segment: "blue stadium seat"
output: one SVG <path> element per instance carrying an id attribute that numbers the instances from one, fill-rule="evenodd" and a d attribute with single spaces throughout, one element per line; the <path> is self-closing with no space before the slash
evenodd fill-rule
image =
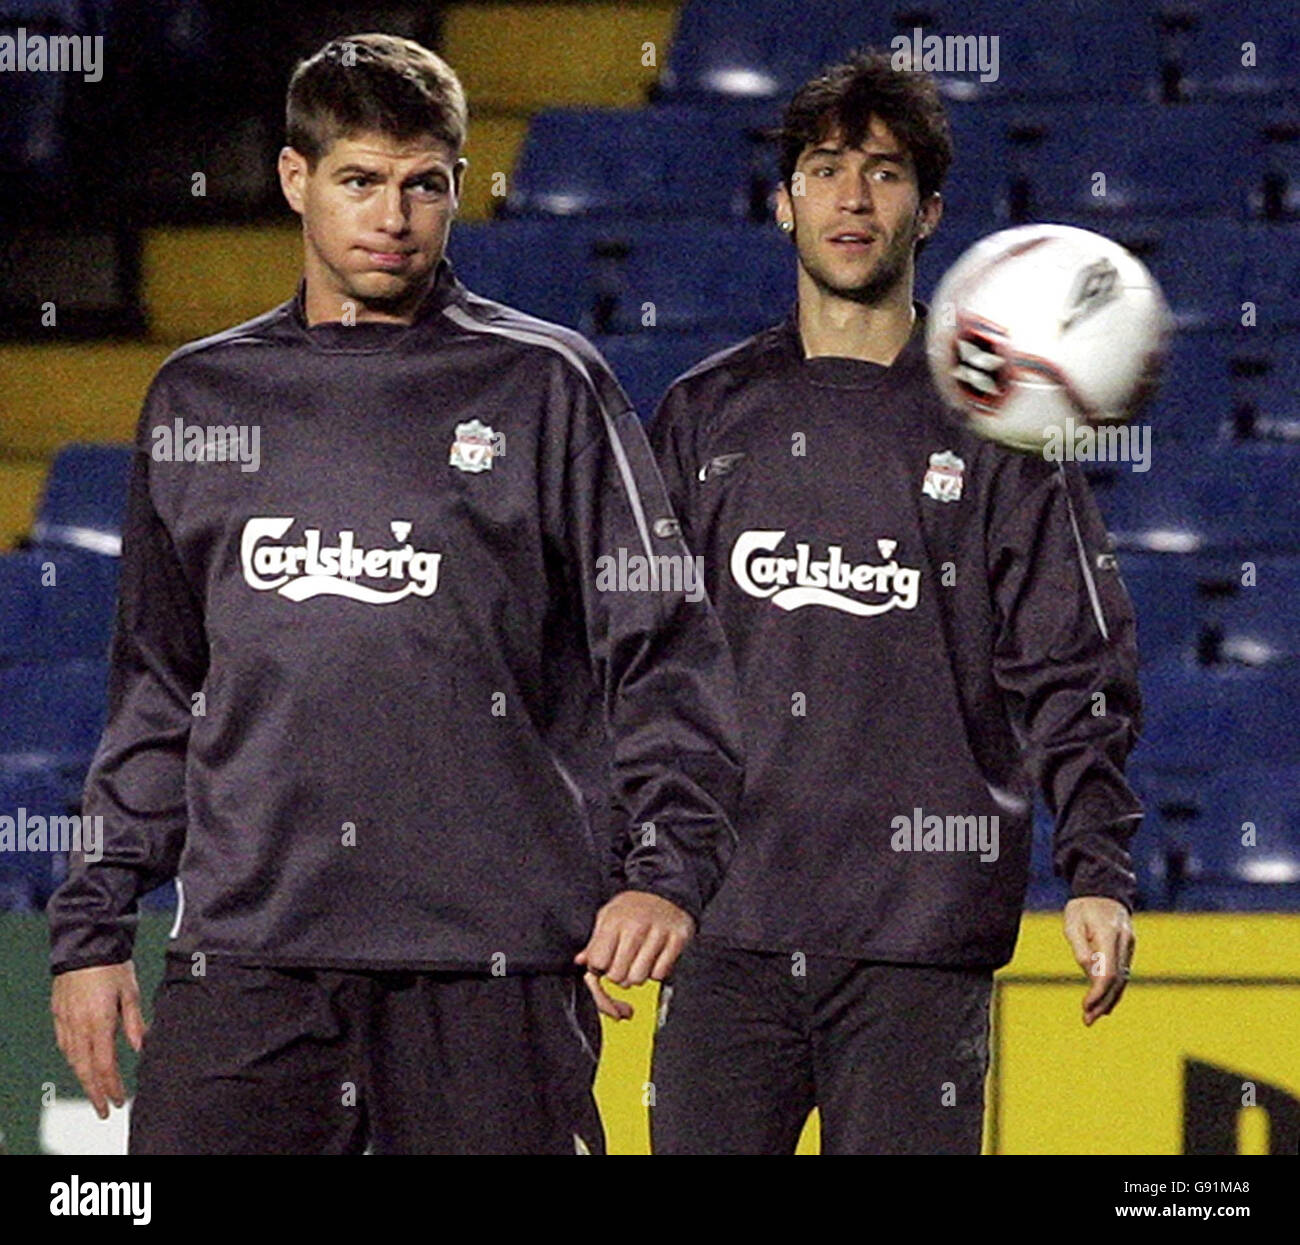
<path id="1" fill-rule="evenodd" d="M 895 3 L 889 6 L 891 33 L 910 33 L 916 15 L 930 13 L 934 19 L 925 31 L 943 36 L 994 35 L 999 38 L 996 80 L 980 81 L 984 74 L 937 71 L 942 89 L 952 97 L 994 101 L 1022 99 L 1059 99 L 1137 101 L 1157 99 L 1160 92 L 1161 43 L 1154 4 L 1149 0 L 1117 5 L 1111 0 L 1073 0 L 1066 6 L 1050 0 L 934 0 L 926 3 Z"/>
<path id="2" fill-rule="evenodd" d="M 1245 3 L 1225 5 L 1208 0 L 1179 0 L 1168 5 L 1171 31 L 1171 58 L 1177 69 L 1177 89 L 1180 96 L 1196 99 L 1215 96 L 1237 96 L 1253 99 L 1298 93 L 1296 66 L 1300 56 L 1300 17 L 1292 0 L 1249 0 Z M 1251 63 L 1245 63 L 1249 44 Z"/>
<path id="3" fill-rule="evenodd" d="M 614 294 L 616 301 L 609 326 L 613 332 L 635 332 L 647 327 L 671 331 L 721 331 L 733 328 L 739 337 L 782 319 L 795 303 L 795 252 L 788 240 L 771 225 L 710 225 L 698 223 L 647 223 L 630 225 L 619 235 L 626 250 Z M 653 313 L 653 326 L 645 321 Z"/>
<path id="4" fill-rule="evenodd" d="M 1229 332 L 1188 330 L 1174 333 L 1157 393 L 1150 406 L 1139 418 L 1151 424 L 1156 446 L 1171 442 L 1184 442 L 1203 448 L 1207 441 L 1233 437 L 1234 397 L 1232 362 L 1241 342 L 1241 335 Z"/>
<path id="5" fill-rule="evenodd" d="M 504 209 L 511 216 L 649 216 L 747 219 L 761 213 L 764 192 L 757 170 L 762 163 L 762 143 L 746 136 L 751 129 L 748 110 L 717 110 L 680 104 L 640 109 L 547 110 L 533 116 Z"/>
<path id="6" fill-rule="evenodd" d="M 1117 7 L 1106 0 L 1074 0 L 1068 8 L 1047 0 L 932 0 L 922 5 L 905 0 L 867 5 L 855 0 L 688 0 L 681 12 L 659 91 L 677 97 L 787 98 L 798 85 L 856 48 L 870 46 L 892 53 L 900 49 L 895 40 L 921 29 L 922 37 L 999 39 L 995 79 L 971 66 L 972 44 L 962 45 L 966 70 L 953 63 L 920 62 L 934 72 L 944 93 L 955 99 L 1019 97 L 1144 99 L 1156 95 L 1160 80 L 1160 50 L 1153 8 L 1149 0 Z"/>
<path id="7" fill-rule="evenodd" d="M 612 368 L 642 420 L 649 422 L 664 394 L 673 381 L 707 356 L 734 344 L 741 338 L 736 334 L 671 333 L 660 330 L 596 338 L 595 344 Z"/>
<path id="8" fill-rule="evenodd" d="M 1166 820 L 1164 828 L 1171 859 L 1171 877 L 1175 908 L 1181 910 L 1228 909 L 1300 911 L 1300 766 L 1262 764 L 1222 770 L 1210 776 L 1195 799 L 1187 802 L 1178 821 Z"/>
<path id="9" fill-rule="evenodd" d="M 78 660 L 74 661 L 14 664 L 0 669 L 0 704 L 5 707 L 0 719 L 0 773 L 16 773 L 41 771 L 77 775 L 83 774 L 97 746 L 106 714 L 107 671 L 105 661 Z"/>
<path id="10" fill-rule="evenodd" d="M 1125 552 L 1120 557 L 1121 572 L 1137 613 L 1139 653 L 1144 666 L 1175 656 L 1207 663 L 1261 665 L 1300 659 L 1300 605 L 1294 598 L 1293 585 L 1300 581 L 1300 556 L 1259 557 L 1248 554 L 1235 558 L 1153 553 Z"/>
<path id="11" fill-rule="evenodd" d="M 1292 103 L 1287 106 L 1266 110 L 1261 117 L 1258 143 L 1264 178 L 1258 189 L 1252 192 L 1250 206 L 1252 216 L 1273 220 L 1294 220 L 1300 216 L 1300 103 Z"/>
<path id="12" fill-rule="evenodd" d="M 1240 587 L 1240 576 L 1233 580 L 1235 591 L 1209 603 L 1199 647 L 1203 659 L 1253 666 L 1269 666 L 1285 662 L 1300 662 L 1300 596 L 1296 594 L 1297 575 L 1300 571 L 1300 557 L 1262 561 L 1256 568 L 1256 584 L 1251 587 Z"/>
<path id="13" fill-rule="evenodd" d="M 114 555 L 119 554 L 128 475 L 132 451 L 128 446 L 76 445 L 64 448 L 55 456 L 32 533 L 34 545 L 81 549 L 100 554 Z"/>
<path id="14" fill-rule="evenodd" d="M 1285 446 L 1290 452 L 1300 445 L 1300 334 L 1279 334 L 1256 340 L 1265 347 L 1263 353 L 1251 359 L 1249 368 L 1242 368 L 1235 384 L 1237 430 L 1239 435 Z"/>
<path id="15" fill-rule="evenodd" d="M 119 559 L 71 550 L 51 548 L 41 551 L 24 551 L 0 555 L 0 664 L 16 661 L 52 661 L 67 658 L 104 658 L 108 650 L 115 610 Z"/>
<path id="16" fill-rule="evenodd" d="M 831 32 L 841 32 L 844 6 L 818 0 L 689 0 L 682 5 L 659 87 L 661 95 L 680 98 L 783 99 L 823 66 L 823 49 Z"/>
<path id="17" fill-rule="evenodd" d="M 547 320 L 577 328 L 591 315 L 595 297 L 591 230 L 579 222 L 554 220 L 515 220 L 455 225 L 447 251 L 457 277 L 473 292 Z"/>
<path id="18" fill-rule="evenodd" d="M 11 913 L 33 913 L 39 911 L 40 905 L 37 900 L 34 887 L 27 875 L 0 862 L 0 914 Z"/>
<path id="19" fill-rule="evenodd" d="M 79 792 L 75 784 L 50 771 L 37 770 L 17 773 L 0 773 L 0 816 L 13 819 L 15 841 L 23 826 L 23 850 L 0 850 L 0 911 L 8 902 L 23 907 L 42 907 L 66 873 L 66 854 L 51 846 L 51 818 L 77 815 L 79 811 Z M 39 828 L 44 837 L 41 850 L 33 850 L 32 838 Z"/>
<path id="20" fill-rule="evenodd" d="M 1157 662 L 1141 671 L 1145 719 L 1141 739 L 1133 757 L 1134 770 L 1153 778 L 1175 775 L 1209 774 L 1228 766 L 1264 763 L 1300 765 L 1300 668 L 1292 661 L 1257 668 L 1236 664 L 1204 666 L 1178 656 Z"/>
<path id="21" fill-rule="evenodd" d="M 1169 553 L 1236 551 L 1259 553 L 1285 553 L 1300 550 L 1300 489 L 1295 488 L 1296 472 L 1291 455 L 1278 455 L 1268 448 L 1246 443 L 1227 447 L 1211 457 L 1172 456 L 1153 450 L 1153 467 L 1145 473 L 1131 472 L 1126 464 L 1109 464 L 1088 474 L 1093 492 L 1119 549 Z"/>
<path id="22" fill-rule="evenodd" d="M 1244 231 L 1240 242 L 1245 254 L 1243 281 L 1243 301 L 1251 301 L 1257 307 L 1257 327 L 1265 331 L 1300 328 L 1300 225 L 1256 224 Z"/>
<path id="23" fill-rule="evenodd" d="M 1043 220 L 1065 212 L 1101 220 L 1117 216 L 1215 214 L 1245 218 L 1252 191 L 1263 178 L 1263 163 L 1257 152 L 1255 127 L 1242 109 L 1209 105 L 1111 105 L 1037 106 L 1018 113 L 1012 127 L 1020 140 L 1017 169 L 1027 183 L 1029 214 Z"/>
<path id="24" fill-rule="evenodd" d="M 1136 612 L 1139 656 L 1144 666 L 1173 655 L 1186 655 L 1193 650 L 1201 625 L 1200 603 L 1196 591 L 1195 558 L 1179 555 L 1126 552 L 1120 556 L 1120 571 Z"/>

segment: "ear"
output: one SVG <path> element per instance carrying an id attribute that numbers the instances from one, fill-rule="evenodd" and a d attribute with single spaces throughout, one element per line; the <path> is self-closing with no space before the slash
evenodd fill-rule
<path id="1" fill-rule="evenodd" d="M 286 146 L 280 150 L 278 161 L 278 173 L 283 194 L 291 209 L 301 216 L 304 212 L 305 198 L 305 186 L 309 173 L 308 162 L 305 156 L 292 147 Z"/>
<path id="2" fill-rule="evenodd" d="M 468 159 L 462 156 L 458 158 L 452 167 L 452 183 L 458 211 L 462 194 L 464 175 L 469 163 Z"/>
<path id="3" fill-rule="evenodd" d="M 782 182 L 775 191 L 774 213 L 777 224 L 783 226 L 787 223 L 792 226 L 794 222 L 793 205 L 787 186 Z"/>
<path id="4" fill-rule="evenodd" d="M 917 210 L 917 233 L 919 237 L 928 238 L 932 236 L 938 227 L 943 213 L 943 200 L 940 193 L 934 192 L 921 203 Z"/>

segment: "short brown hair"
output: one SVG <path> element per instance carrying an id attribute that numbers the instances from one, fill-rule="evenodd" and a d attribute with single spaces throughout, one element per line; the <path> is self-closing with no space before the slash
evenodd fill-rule
<path id="1" fill-rule="evenodd" d="M 860 51 L 801 86 L 788 104 L 781 127 L 774 133 L 779 147 L 780 176 L 789 189 L 799 157 L 805 149 L 826 139 L 833 130 L 840 129 L 847 146 L 860 146 L 868 134 L 873 113 L 881 119 L 909 152 L 915 166 L 921 199 L 939 191 L 953 156 L 951 132 L 941 98 L 932 78 L 923 72 L 894 68 L 887 53 Z"/>
<path id="2" fill-rule="evenodd" d="M 464 91 L 455 73 L 441 58 L 413 40 L 385 34 L 369 33 L 334 40 L 296 66 L 289 84 L 286 111 L 286 142 L 314 166 L 338 138 L 378 132 L 403 142 L 427 135 L 447 144 L 458 157 L 467 131 L 467 106 Z"/>

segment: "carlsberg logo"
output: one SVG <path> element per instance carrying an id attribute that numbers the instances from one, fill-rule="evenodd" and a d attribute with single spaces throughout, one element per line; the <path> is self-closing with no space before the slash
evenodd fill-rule
<path id="1" fill-rule="evenodd" d="M 357 545 L 353 530 L 340 531 L 337 545 L 323 545 L 320 529 L 306 529 L 299 543 L 279 543 L 296 522 L 293 517 L 260 517 L 247 520 L 241 539 L 241 564 L 246 582 L 257 591 L 273 591 L 297 603 L 321 595 L 336 595 L 375 605 L 392 604 L 412 594 L 428 598 L 437 588 L 441 553 L 415 549 L 407 540 L 412 524 L 406 521 L 393 521 L 389 527 L 399 547 L 366 549 Z M 393 588 L 376 588 L 353 582 L 358 578 L 395 581 Z"/>
<path id="2" fill-rule="evenodd" d="M 828 545 L 825 558 L 813 559 L 812 546 L 805 542 L 795 543 L 793 554 L 780 555 L 776 552 L 787 534 L 784 530 L 749 530 L 738 536 L 730 557 L 731 574 L 739 587 L 752 597 L 767 598 L 782 609 L 791 610 L 810 605 L 821 605 L 859 616 L 879 615 L 895 608 L 913 610 L 918 600 L 920 570 L 899 565 L 892 557 L 898 542 L 884 538 L 875 542 L 883 563 L 854 563 L 844 558 L 842 545 Z M 881 599 L 863 600 L 848 593 L 869 594 Z"/>

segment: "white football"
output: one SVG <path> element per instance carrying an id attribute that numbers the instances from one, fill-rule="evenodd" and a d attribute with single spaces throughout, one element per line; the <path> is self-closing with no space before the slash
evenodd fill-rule
<path id="1" fill-rule="evenodd" d="M 927 326 L 927 350 L 931 373 L 943 398 L 980 435 L 1016 450 L 1042 452 L 1046 444 L 1082 427 L 1125 422 L 1138 411 L 1154 389 L 1167 347 L 1172 322 L 1161 289 L 1143 264 L 1122 246 L 1089 230 L 1054 224 L 1031 224 L 996 232 L 972 246 L 945 274 L 933 296 Z"/>

